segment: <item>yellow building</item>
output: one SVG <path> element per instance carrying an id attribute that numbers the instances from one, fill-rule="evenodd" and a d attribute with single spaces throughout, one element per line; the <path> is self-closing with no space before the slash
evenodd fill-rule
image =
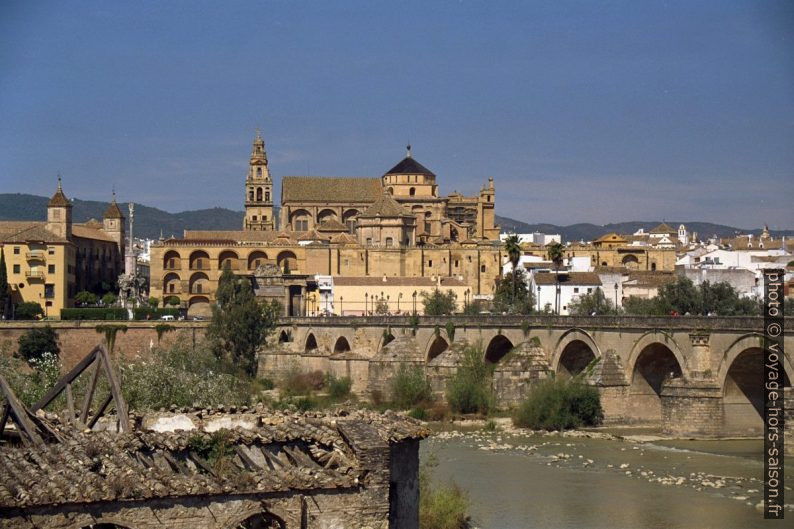
<path id="1" fill-rule="evenodd" d="M 440 197 L 435 174 L 412 158 L 409 147 L 406 157 L 380 178 L 284 177 L 282 181 L 280 232 L 270 228 L 272 205 L 267 194 L 271 184 L 263 140 L 257 133 L 246 179 L 246 220 L 241 231 L 185 231 L 183 237 L 159 241 L 151 246 L 151 280 L 150 295 L 162 299 L 176 295 L 192 314 L 206 314 L 213 300 L 219 277 L 226 263 L 237 274 L 250 276 L 264 296 L 279 299 L 283 296 L 287 314 L 307 314 L 307 300 L 317 288 L 313 276 L 397 278 L 425 278 L 451 285 L 462 292 L 468 290 L 471 297 L 491 295 L 503 261 L 498 227 L 494 225 L 495 188 L 492 178 L 476 197 L 466 197 L 456 193 L 447 197 Z M 364 294 L 372 295 L 364 284 L 348 301 L 352 308 L 354 303 L 364 305 Z"/>
<path id="2" fill-rule="evenodd" d="M 124 218 L 116 203 L 114 196 L 101 222 L 94 220 L 84 223 L 72 223 L 72 205 L 63 192 L 59 177 L 58 188 L 48 203 L 46 221 L 0 221 L 0 247 L 4 253 L 12 303 L 35 302 L 41 305 L 47 317 L 59 318 L 61 309 L 73 306 L 73 299 L 76 293 L 83 290 L 98 291 L 108 288 L 115 288 L 116 281 L 123 268 Z"/>

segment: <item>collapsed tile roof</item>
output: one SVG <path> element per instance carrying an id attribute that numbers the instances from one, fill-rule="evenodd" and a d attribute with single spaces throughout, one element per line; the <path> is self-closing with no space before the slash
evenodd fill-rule
<path id="1" fill-rule="evenodd" d="M 367 470 L 358 445 L 385 444 L 426 437 L 430 432 L 412 419 L 392 413 L 381 414 L 364 411 L 334 414 L 273 412 L 258 408 L 242 408 L 220 413 L 216 410 L 192 410 L 179 415 L 197 426 L 189 430 L 156 431 L 142 427 L 124 435 L 108 431 L 71 432 L 60 442 L 37 447 L 0 446 L 0 518 L 4 511 L 43 506 L 234 493 L 251 494 L 350 488 L 366 478 Z M 238 427 L 208 432 L 200 426 L 212 417 L 230 421 Z M 208 448 L 219 442 L 224 443 L 214 449 L 223 456 L 216 458 Z M 69 429 L 62 425 L 62 434 Z"/>

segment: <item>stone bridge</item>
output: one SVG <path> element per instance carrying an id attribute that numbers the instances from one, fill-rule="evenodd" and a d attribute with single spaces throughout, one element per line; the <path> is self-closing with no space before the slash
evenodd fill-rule
<path id="1" fill-rule="evenodd" d="M 601 393 L 607 423 L 660 425 L 665 432 L 680 435 L 716 436 L 723 435 L 757 435 L 762 431 L 763 381 L 762 319 L 750 317 L 690 317 L 455 316 L 449 317 L 371 317 L 293 318 L 283 320 L 270 339 L 272 343 L 260 355 L 260 374 L 278 378 L 287 369 L 318 370 L 351 377 L 356 394 L 372 397 L 389 391 L 389 380 L 402 363 L 422 367 L 437 393 L 442 396 L 446 380 L 455 372 L 467 345 L 477 346 L 486 361 L 495 364 L 494 387 L 501 406 L 510 407 L 520 402 L 533 382 L 548 375 L 570 376 L 582 373 Z M 783 349 L 790 352 L 794 344 L 794 321 L 787 319 Z M 793 374 L 791 352 L 783 358 L 783 384 L 788 387 Z"/>

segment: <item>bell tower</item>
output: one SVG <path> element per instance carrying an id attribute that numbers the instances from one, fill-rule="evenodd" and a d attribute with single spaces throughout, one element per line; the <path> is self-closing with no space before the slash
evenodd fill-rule
<path id="1" fill-rule="evenodd" d="M 254 230 L 259 231 L 275 229 L 275 221 L 273 215 L 273 201 L 272 180 L 269 173 L 268 164 L 264 141 L 257 128 L 249 163 L 249 169 L 245 184 L 245 191 L 246 195 L 245 206 L 244 230 Z"/>

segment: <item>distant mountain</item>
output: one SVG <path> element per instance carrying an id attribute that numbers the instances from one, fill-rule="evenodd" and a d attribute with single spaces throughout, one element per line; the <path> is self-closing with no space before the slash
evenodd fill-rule
<path id="1" fill-rule="evenodd" d="M 171 235 L 181 236 L 185 229 L 202 230 L 241 230 L 244 212 L 221 208 L 215 208 L 171 213 L 152 207 L 135 204 L 135 235 L 145 238 L 158 238 L 161 232 L 167 237 Z M 643 227 L 646 231 L 657 225 L 658 221 L 643 222 L 639 221 L 597 225 L 584 223 L 565 226 L 550 224 L 531 224 L 505 217 L 496 216 L 496 220 L 503 230 L 521 233 L 539 232 L 552 234 L 560 233 L 565 241 L 591 240 L 612 231 L 623 234 L 631 234 Z M 48 198 L 29 194 L 0 194 L 0 220 L 45 220 Z M 684 222 L 689 232 L 695 231 L 702 237 L 707 237 L 715 234 L 722 237 L 728 237 L 738 233 L 760 234 L 760 229 L 747 231 L 725 225 L 699 222 Z M 109 203 L 105 202 L 73 199 L 73 218 L 74 222 L 84 222 L 92 218 L 100 220 Z M 794 236 L 794 230 L 771 231 L 774 236 Z M 675 229 L 681 222 L 667 221 Z M 122 211 L 126 214 L 126 204 L 120 204 Z"/>
<path id="2" fill-rule="evenodd" d="M 220 208 L 205 209 L 171 213 L 152 207 L 135 204 L 135 235 L 144 238 L 158 238 L 161 232 L 167 237 L 171 235 L 181 236 L 184 229 L 207 230 L 234 230 L 242 228 L 243 212 Z M 24 194 L 0 194 L 0 220 L 45 220 L 48 198 L 39 196 Z M 86 201 L 73 199 L 73 222 L 84 222 L 92 218 L 100 220 L 109 203 L 97 201 Z M 123 213 L 127 216 L 126 204 L 120 204 Z"/>
<path id="3" fill-rule="evenodd" d="M 592 240 L 611 232 L 622 234 L 631 234 L 642 228 L 647 231 L 659 224 L 661 221 L 636 221 L 599 225 L 584 223 L 562 226 L 550 224 L 531 224 L 505 217 L 496 216 L 496 222 L 500 225 L 503 232 L 529 233 L 536 232 L 551 234 L 561 234 L 564 241 Z M 666 223 L 676 230 L 680 224 L 684 224 L 689 233 L 696 232 L 702 239 L 714 235 L 721 237 L 730 237 L 740 233 L 759 235 L 763 229 L 744 230 L 730 226 L 711 223 L 691 221 L 666 221 Z M 771 230 L 770 233 L 774 236 L 794 236 L 794 230 Z"/>

